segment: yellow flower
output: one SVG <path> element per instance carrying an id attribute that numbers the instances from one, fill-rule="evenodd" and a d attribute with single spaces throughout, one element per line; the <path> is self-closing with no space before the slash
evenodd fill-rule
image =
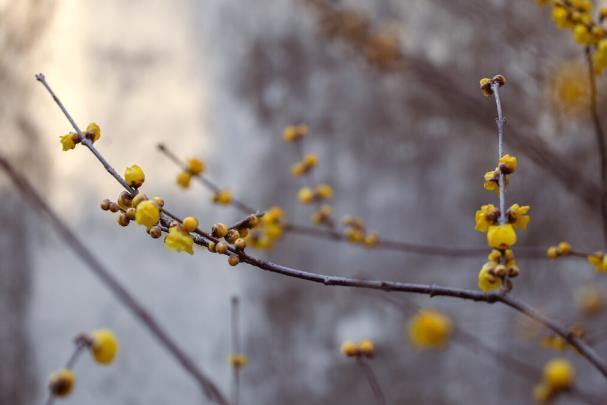
<path id="1" fill-rule="evenodd" d="M 299 202 L 306 205 L 311 203 L 314 199 L 315 195 L 313 191 L 310 187 L 303 187 L 299 190 L 298 194 L 298 198 Z"/>
<path id="2" fill-rule="evenodd" d="M 212 198 L 212 201 L 218 204 L 223 205 L 227 205 L 231 203 L 232 199 L 232 193 L 228 190 L 224 190 L 217 193 L 216 192 Z"/>
<path id="3" fill-rule="evenodd" d="M 581 24 L 577 24 L 574 29 L 573 33 L 574 37 L 574 40 L 578 43 L 583 45 L 587 45 L 593 43 L 594 39 L 594 38 L 591 33 L 585 25 Z"/>
<path id="4" fill-rule="evenodd" d="M 306 154 L 303 158 L 302 162 L 307 169 L 311 169 L 317 165 L 318 159 L 316 155 L 314 154 Z"/>
<path id="5" fill-rule="evenodd" d="M 558 246 L 558 250 L 560 255 L 567 255 L 571 253 L 572 247 L 570 243 L 563 241 L 564 242 L 560 242 Z"/>
<path id="6" fill-rule="evenodd" d="M 535 386 L 532 395 L 534 401 L 542 403 L 543 402 L 547 402 L 551 400 L 553 396 L 553 391 L 548 387 L 544 384 L 542 383 Z"/>
<path id="7" fill-rule="evenodd" d="M 189 171 L 183 171 L 178 174 L 176 181 L 179 186 L 185 189 L 189 188 L 192 175 Z"/>
<path id="8" fill-rule="evenodd" d="M 493 91 L 491 87 L 491 80 L 488 78 L 482 78 L 479 82 L 482 94 L 488 97 L 490 97 L 493 93 Z"/>
<path id="9" fill-rule="evenodd" d="M 306 173 L 306 168 L 304 164 L 300 162 L 298 162 L 293 165 L 291 169 L 291 172 L 294 177 L 299 177 Z"/>
<path id="10" fill-rule="evenodd" d="M 559 252 L 556 246 L 550 246 L 547 250 L 547 254 L 548 258 L 552 259 L 556 259 L 559 255 Z"/>
<path id="11" fill-rule="evenodd" d="M 307 135 L 310 129 L 305 125 L 290 125 L 284 129 L 282 136 L 284 141 L 288 143 L 298 140 Z"/>
<path id="12" fill-rule="evenodd" d="M 530 208 L 529 206 L 521 206 L 518 204 L 514 204 L 508 209 L 506 213 L 508 218 L 508 222 L 512 224 L 516 228 L 524 230 L 527 226 L 531 218 L 528 215 Z"/>
<path id="13" fill-rule="evenodd" d="M 76 143 L 74 140 L 74 134 L 70 133 L 60 137 L 60 143 L 62 144 L 63 150 L 64 151 L 66 151 L 71 150 L 75 148 Z"/>
<path id="14" fill-rule="evenodd" d="M 481 209 L 476 211 L 475 218 L 476 226 L 475 224 L 475 229 L 480 232 L 488 232 L 489 227 L 497 223 L 498 215 L 498 211 L 496 207 L 492 204 L 482 205 Z"/>
<path id="15" fill-rule="evenodd" d="M 412 344 L 419 349 L 442 349 L 446 344 L 453 330 L 453 325 L 451 320 L 445 315 L 437 310 L 429 309 L 425 309 L 419 311 L 412 319 L 409 323 L 408 328 L 409 337 Z"/>
<path id="16" fill-rule="evenodd" d="M 545 348 L 553 349 L 562 352 L 566 349 L 568 348 L 568 344 L 564 339 L 559 336 L 555 335 L 551 335 L 544 338 L 543 339 L 541 344 Z"/>
<path id="17" fill-rule="evenodd" d="M 193 240 L 191 236 L 187 233 L 175 226 L 170 228 L 168 234 L 165 238 L 165 247 L 168 249 L 174 250 L 178 252 L 186 252 L 193 256 Z"/>
<path id="18" fill-rule="evenodd" d="M 150 200 L 145 200 L 138 204 L 136 208 L 136 212 L 135 217 L 136 222 L 145 226 L 149 230 L 153 226 L 157 224 L 160 218 L 160 214 L 158 206 L 154 202 Z"/>
<path id="19" fill-rule="evenodd" d="M 487 237 L 488 245 L 493 248 L 500 249 L 506 249 L 515 244 L 517 239 L 515 230 L 511 224 L 504 224 L 500 225 L 489 226 Z"/>
<path id="20" fill-rule="evenodd" d="M 131 166 L 126 168 L 124 174 L 124 178 L 128 185 L 132 187 L 137 188 L 141 187 L 144 183 L 145 177 L 144 173 L 140 166 L 136 165 Z"/>
<path id="21" fill-rule="evenodd" d="M 555 391 L 560 391 L 569 389 L 573 383 L 575 375 L 572 365 L 567 361 L 563 359 L 556 359 L 549 362 L 544 368 L 544 382 L 546 386 Z"/>
<path id="22" fill-rule="evenodd" d="M 118 350 L 118 342 L 112 331 L 107 329 L 102 329 L 91 332 L 92 339 L 91 352 L 96 362 L 103 364 L 110 364 L 114 359 Z"/>
<path id="23" fill-rule="evenodd" d="M 359 347 L 354 342 L 347 340 L 349 341 L 346 341 L 342 344 L 341 349 L 342 354 L 348 357 L 358 356 L 359 352 Z"/>
<path id="24" fill-rule="evenodd" d="M 489 171 L 484 174 L 484 182 L 483 187 L 488 190 L 498 191 L 499 189 L 499 185 L 498 178 L 499 174 L 494 171 Z"/>
<path id="25" fill-rule="evenodd" d="M 95 142 L 100 139 L 101 135 L 101 132 L 100 127 L 97 123 L 93 122 L 88 125 L 86 129 L 86 133 L 87 137 L 92 139 L 92 142 Z"/>
<path id="26" fill-rule="evenodd" d="M 205 169 L 205 165 L 203 161 L 199 159 L 195 158 L 191 158 L 193 159 L 188 160 L 187 165 L 188 171 L 193 175 L 199 175 L 203 173 Z"/>
<path id="27" fill-rule="evenodd" d="M 498 277 L 493 274 L 491 274 L 491 270 L 496 267 L 496 262 L 488 262 L 483 265 L 480 271 L 478 277 L 478 286 L 480 290 L 484 292 L 488 292 L 492 290 L 497 289 L 501 286 L 501 281 Z"/>
<path id="28" fill-rule="evenodd" d="M 360 354 L 364 356 L 371 357 L 373 357 L 375 353 L 375 349 L 374 342 L 371 340 L 366 339 L 360 342 L 358 346 Z"/>
<path id="29" fill-rule="evenodd" d="M 248 363 L 248 358 L 247 356 L 243 354 L 238 353 L 230 356 L 228 360 L 230 365 L 231 365 L 235 368 L 241 368 L 247 365 Z"/>
<path id="30" fill-rule="evenodd" d="M 579 311 L 587 315 L 595 315 L 601 312 L 605 304 L 605 300 L 603 294 L 599 289 L 594 286 L 588 286 L 580 289 L 576 294 L 577 302 L 578 307 Z"/>
<path id="31" fill-rule="evenodd" d="M 573 23 L 571 19 L 570 20 L 570 15 L 568 11 L 564 7 L 555 5 L 552 10 L 552 17 L 557 27 L 562 28 L 569 28 L 573 27 Z"/>
<path id="32" fill-rule="evenodd" d="M 316 194 L 319 198 L 324 199 L 330 199 L 333 195 L 333 190 L 331 186 L 327 184 L 322 184 L 316 187 Z"/>
<path id="33" fill-rule="evenodd" d="M 68 369 L 61 369 L 53 373 L 52 373 L 49 379 L 49 389 L 52 394 L 58 397 L 65 397 L 69 395 L 73 390 L 75 383 L 75 379 L 74 375 L 72 371 Z"/>
<path id="34" fill-rule="evenodd" d="M 516 170 L 517 166 L 517 158 L 512 156 L 508 154 L 504 154 L 499 160 L 499 167 L 502 172 L 504 175 L 508 175 L 512 173 Z"/>
<path id="35" fill-rule="evenodd" d="M 607 267 L 604 267 L 604 260 L 606 256 L 605 256 L 603 252 L 599 251 L 593 254 L 588 256 L 587 258 L 590 263 L 595 269 L 598 272 L 603 272 L 607 271 Z"/>

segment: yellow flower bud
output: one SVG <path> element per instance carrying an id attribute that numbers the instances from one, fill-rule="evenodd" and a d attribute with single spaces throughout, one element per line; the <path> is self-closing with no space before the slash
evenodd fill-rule
<path id="1" fill-rule="evenodd" d="M 135 188 L 139 188 L 144 183 L 145 177 L 143 170 L 137 165 L 133 165 L 126 168 L 124 174 L 124 178 L 128 185 Z"/>
<path id="2" fill-rule="evenodd" d="M 212 198 L 212 201 L 218 204 L 223 205 L 227 205 L 231 203 L 232 199 L 232 195 L 230 191 L 228 190 L 224 190 L 217 193 L 216 192 Z"/>
<path id="3" fill-rule="evenodd" d="M 499 167 L 502 172 L 504 175 L 508 175 L 516 171 L 517 165 L 517 158 L 508 154 L 504 154 L 499 160 Z"/>
<path id="4" fill-rule="evenodd" d="M 205 169 L 205 165 L 203 161 L 199 159 L 195 158 L 191 158 L 193 159 L 188 160 L 187 165 L 188 171 L 193 175 L 199 175 L 203 173 Z"/>
<path id="5" fill-rule="evenodd" d="M 118 342 L 112 331 L 107 329 L 102 329 L 91 332 L 92 343 L 90 350 L 96 362 L 106 365 L 112 363 L 118 351 Z"/>
<path id="6" fill-rule="evenodd" d="M 558 250 L 560 255 L 568 255 L 571 251 L 572 247 L 570 243 L 563 241 L 564 242 L 560 242 L 558 246 Z"/>
<path id="7" fill-rule="evenodd" d="M 359 352 L 359 347 L 354 342 L 347 340 L 349 341 L 346 341 L 342 344 L 341 349 L 342 354 L 348 357 L 358 356 Z"/>
<path id="8" fill-rule="evenodd" d="M 61 369 L 51 374 L 49 381 L 49 391 L 54 395 L 58 397 L 65 397 L 69 395 L 73 390 L 75 383 L 75 379 L 74 375 L 72 371 L 68 369 Z"/>
<path id="9" fill-rule="evenodd" d="M 314 193 L 310 187 L 304 187 L 299 190 L 298 195 L 298 199 L 301 203 L 306 205 L 312 203 L 312 200 L 313 202 L 315 196 Z"/>
<path id="10" fill-rule="evenodd" d="M 367 357 L 373 357 L 375 353 L 375 349 L 374 342 L 371 340 L 364 340 L 360 342 L 358 346 L 360 354 Z"/>
<path id="11" fill-rule="evenodd" d="M 515 244 L 517 239 L 516 234 L 512 225 L 510 224 L 504 224 L 498 225 L 490 226 L 488 230 L 487 237 L 488 245 L 493 248 L 500 249 L 506 249 Z"/>
<path id="12" fill-rule="evenodd" d="M 495 262 L 488 262 L 483 265 L 479 273 L 478 278 L 478 286 L 480 290 L 484 292 L 488 292 L 492 290 L 497 289 L 501 286 L 501 280 L 493 274 L 491 272 L 496 266 Z"/>
<path id="13" fill-rule="evenodd" d="M 414 347 L 421 349 L 442 349 L 447 343 L 453 331 L 453 325 L 451 320 L 444 314 L 437 310 L 429 309 L 422 309 L 410 321 L 408 327 L 409 338 Z"/>
<path id="14" fill-rule="evenodd" d="M 227 235 L 227 234 L 229 230 L 227 226 L 222 223 L 218 223 L 213 225 L 211 231 L 213 236 L 217 238 L 222 238 Z"/>
<path id="15" fill-rule="evenodd" d="M 184 217 L 182 224 L 183 224 L 183 228 L 185 232 L 192 232 L 197 229 L 198 225 L 198 221 L 195 217 L 189 216 L 185 218 Z"/>
<path id="16" fill-rule="evenodd" d="M 181 171 L 178 175 L 176 179 L 177 184 L 181 187 L 185 189 L 189 188 L 192 175 L 191 173 L 186 171 Z"/>
<path id="17" fill-rule="evenodd" d="M 573 383 L 575 375 L 572 365 L 567 361 L 563 359 L 556 359 L 549 362 L 544 368 L 544 382 L 546 386 L 555 391 L 560 391 L 569 389 Z"/>
<path id="18" fill-rule="evenodd" d="M 316 155 L 314 154 L 306 154 L 303 158 L 302 162 L 307 169 L 311 169 L 317 165 L 318 159 Z"/>
<path id="19" fill-rule="evenodd" d="M 552 259 L 556 259 L 559 255 L 559 253 L 557 247 L 553 246 L 550 246 L 547 250 L 547 254 L 548 258 Z"/>
<path id="20" fill-rule="evenodd" d="M 234 354 L 230 356 L 228 360 L 230 365 L 231 365 L 236 368 L 241 368 L 247 365 L 248 363 L 248 359 L 246 355 L 242 354 Z"/>
<path id="21" fill-rule="evenodd" d="M 491 88 L 491 80 L 488 78 L 482 78 L 480 81 L 480 86 L 482 94 L 488 97 L 492 95 L 493 94 L 493 90 Z"/>
<path id="22" fill-rule="evenodd" d="M 316 194 L 319 198 L 324 199 L 330 199 L 333 195 L 333 190 L 331 186 L 327 184 L 322 184 L 316 187 Z"/>

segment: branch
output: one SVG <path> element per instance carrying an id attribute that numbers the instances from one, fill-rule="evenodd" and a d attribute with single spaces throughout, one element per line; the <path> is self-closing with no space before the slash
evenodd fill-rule
<path id="1" fill-rule="evenodd" d="M 600 173 L 600 200 L 604 243 L 607 247 L 607 154 L 604 134 L 598 112 L 598 95 L 595 72 L 593 65 L 590 47 L 586 47 L 585 51 L 589 77 L 590 93 L 590 111 L 592 119 L 599 157 Z"/>
<path id="2" fill-rule="evenodd" d="M 253 257 L 244 252 L 230 247 L 225 254 L 238 255 L 241 261 L 263 270 L 329 286 L 339 286 L 377 290 L 388 292 L 393 291 L 422 294 L 432 296 L 444 296 L 479 302 L 492 303 L 501 303 L 529 317 L 552 331 L 567 341 L 574 347 L 607 378 L 607 366 L 587 343 L 525 304 L 513 298 L 501 293 L 484 293 L 477 291 L 433 285 L 376 280 L 361 280 L 352 278 L 323 275 L 292 268 Z M 194 242 L 202 246 L 208 247 L 208 241 L 219 242 L 219 240 L 199 229 L 195 229 Z M 182 222 L 178 217 L 163 208 L 162 213 L 174 220 Z M 89 147 L 101 161 L 105 162 L 91 143 Z M 166 229 L 168 220 L 161 218 L 164 223 Z M 120 183 L 124 185 L 124 181 L 120 178 Z M 44 75 L 36 75 L 44 79 Z M 64 114 L 68 113 L 63 108 Z"/>
<path id="3" fill-rule="evenodd" d="M 25 178 L 16 171 L 4 156 L 0 155 L 0 166 L 8 176 L 18 190 L 26 200 L 47 219 L 58 234 L 66 243 L 89 267 L 93 272 L 115 295 L 122 304 L 132 312 L 169 352 L 178 362 L 197 382 L 208 398 L 222 405 L 229 405 L 217 387 L 192 361 L 179 347 L 152 316 L 118 280 L 112 274 L 109 270 L 104 267 L 92 253 L 49 206 Z"/>
<path id="4" fill-rule="evenodd" d="M 363 371 L 371 389 L 372 389 L 375 398 L 378 405 L 386 405 L 386 400 L 380 385 L 376 376 L 372 368 L 361 356 L 356 359 L 358 365 Z"/>

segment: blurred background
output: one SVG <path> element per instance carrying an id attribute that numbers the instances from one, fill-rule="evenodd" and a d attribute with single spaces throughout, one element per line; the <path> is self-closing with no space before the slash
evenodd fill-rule
<path id="1" fill-rule="evenodd" d="M 167 251 L 135 225 L 122 230 L 98 205 L 103 198 L 116 198 L 121 188 L 84 148 L 62 153 L 58 138 L 72 128 L 33 75 L 42 71 L 81 126 L 95 120 L 103 129 L 99 149 L 119 172 L 133 163 L 146 170 L 145 193 L 162 196 L 177 215 L 196 215 L 207 230 L 215 222 L 231 223 L 243 217 L 235 208 L 212 205 L 209 192 L 196 183 L 184 192 L 175 184 L 178 169 L 155 149 L 161 141 L 182 158 L 202 157 L 209 176 L 253 208 L 283 207 L 287 220 L 307 224 L 312 210 L 297 203 L 298 184 L 289 173 L 298 155 L 279 135 L 291 123 L 307 123 L 311 131 L 303 149 L 320 157 L 314 179 L 334 187 L 333 209 L 337 217 L 348 214 L 362 217 L 369 228 L 387 239 L 460 247 L 486 247 L 485 235 L 474 231 L 474 211 L 497 198 L 482 188 L 482 174 L 496 165 L 495 103 L 479 94 L 478 79 L 500 73 L 509 79 L 502 92 L 506 120 L 506 151 L 519 157 L 519 168 L 508 189 L 507 203 L 530 204 L 532 220 L 527 231 L 519 233 L 519 246 L 546 247 L 564 240 L 589 253 L 601 248 L 597 153 L 588 112 L 588 83 L 583 51 L 534 1 L 478 0 L 425 1 L 387 0 L 174 0 L 81 0 L 0 0 L 0 149 L 29 179 L 112 272 L 144 303 L 198 364 L 228 393 L 230 388 L 230 295 L 240 295 L 243 347 L 251 362 L 242 372 L 241 404 L 370 404 L 374 399 L 360 369 L 338 351 L 343 340 L 374 339 L 378 353 L 371 363 L 389 403 L 528 403 L 537 379 L 508 370 L 477 346 L 452 343 L 442 352 L 416 351 L 407 340 L 406 323 L 417 306 L 440 309 L 451 317 L 457 330 L 467 331 L 490 347 L 541 367 L 554 356 L 566 356 L 575 366 L 580 388 L 599 397 L 607 394 L 603 377 L 578 355 L 541 349 L 542 334 L 528 338 L 517 314 L 505 308 L 443 298 L 389 294 L 399 305 L 387 302 L 380 293 L 316 285 L 260 271 L 244 264 L 231 269 L 224 258 L 198 251 L 192 256 Z M 85 357 L 76 366 L 77 388 L 64 404 L 186 404 L 207 402 L 194 382 L 23 200 L 2 174 L 0 220 L 0 404 L 40 404 L 46 395 L 46 375 L 66 362 L 75 334 L 100 327 L 113 328 L 122 346 L 115 365 L 102 369 Z M 289 233 L 271 249 L 253 255 L 316 273 L 435 284 L 474 289 L 485 257 L 453 258 L 372 249 Z M 522 274 L 515 282 L 514 294 L 565 325 L 582 324 L 596 340 L 596 350 L 607 357 L 605 315 L 585 316 L 576 309 L 575 295 L 590 284 L 602 292 L 605 283 L 584 260 L 518 259 Z M 561 403 L 578 403 L 579 397 L 565 396 Z M 599 81 L 600 95 L 607 91 L 604 79 Z M 607 99 L 599 97 L 603 116 Z"/>

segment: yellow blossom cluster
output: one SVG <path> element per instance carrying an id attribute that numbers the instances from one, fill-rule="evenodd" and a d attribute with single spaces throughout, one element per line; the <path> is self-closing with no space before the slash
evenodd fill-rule
<path id="1" fill-rule="evenodd" d="M 567 391 L 572 388 L 575 376 L 575 372 L 573 367 L 566 359 L 554 359 L 545 365 L 543 372 L 543 380 L 533 389 L 533 397 L 535 401 L 544 403 L 552 401 L 560 393 Z"/>
<path id="2" fill-rule="evenodd" d="M 272 248 L 275 242 L 283 236 L 285 224 L 284 217 L 284 211 L 279 207 L 272 207 L 266 211 L 256 227 L 249 232 L 246 238 L 247 244 L 253 248 L 263 250 Z"/>
<path id="3" fill-rule="evenodd" d="M 350 340 L 345 341 L 341 347 L 341 352 L 344 356 L 349 357 L 363 357 L 372 358 L 375 354 L 375 343 L 371 340 L 367 339 L 359 342 L 358 344 Z"/>
<path id="4" fill-rule="evenodd" d="M 547 254 L 548 258 L 553 259 L 559 258 L 560 257 L 569 255 L 571 252 L 572 248 L 571 244 L 565 241 L 564 241 L 557 244 L 559 245 L 554 246 L 550 246 L 547 250 Z"/>
<path id="5" fill-rule="evenodd" d="M 82 141 L 80 137 L 77 133 L 71 132 L 65 135 L 60 136 L 60 142 L 62 146 L 63 151 L 66 151 L 74 149 L 76 145 Z M 99 140 L 101 136 L 101 132 L 99 124 L 93 122 L 88 125 L 85 132 L 83 134 L 87 139 L 94 143 Z"/>
<path id="6" fill-rule="evenodd" d="M 285 142 L 289 143 L 301 140 L 301 139 L 309 134 L 309 129 L 307 125 L 300 124 L 298 125 L 289 125 L 283 130 L 282 137 Z"/>
<path id="7" fill-rule="evenodd" d="M 202 175 L 205 169 L 205 164 L 201 159 L 195 158 L 190 158 L 187 162 L 184 168 L 177 176 L 176 181 L 179 186 L 185 189 L 189 188 L 191 180 L 193 176 L 198 176 Z"/>
<path id="8" fill-rule="evenodd" d="M 484 188 L 488 190 L 499 192 L 499 176 L 501 172 L 504 176 L 504 180 L 505 182 L 504 187 L 506 188 L 509 183 L 508 175 L 512 174 L 516 170 L 517 166 L 517 158 L 509 155 L 510 154 L 505 154 L 499 159 L 498 166 L 495 170 L 491 171 L 485 173 L 484 178 Z"/>
<path id="9" fill-rule="evenodd" d="M 294 177 L 299 177 L 310 172 L 318 163 L 318 157 L 314 154 L 307 154 L 303 156 L 301 161 L 294 164 L 291 169 L 291 172 Z"/>
<path id="10" fill-rule="evenodd" d="M 573 38 L 577 44 L 589 47 L 593 50 L 592 59 L 595 70 L 599 75 L 607 66 L 607 26 L 604 24 L 607 17 L 607 7 L 601 8 L 598 13 L 599 19 L 595 20 L 592 15 L 593 9 L 593 2 L 590 0 L 538 0 L 539 5 L 545 5 L 550 4 L 552 7 L 552 18 L 558 28 L 571 30 Z"/>
<path id="11" fill-rule="evenodd" d="M 233 244 L 233 249 L 237 251 L 244 251 L 247 245 L 247 239 L 250 230 L 256 228 L 261 222 L 256 214 L 250 214 L 246 219 L 234 226 L 229 227 L 222 223 L 217 223 L 212 226 L 211 233 L 213 237 L 224 240 L 224 242 L 216 242 L 210 241 L 208 245 L 209 253 L 228 254 L 228 262 L 231 266 L 235 266 L 240 263 L 240 258 L 238 254 L 230 251 L 229 247 Z"/>
<path id="12" fill-rule="evenodd" d="M 342 220 L 342 222 L 345 227 L 345 232 L 344 234 L 347 240 L 355 244 L 361 244 L 367 247 L 375 247 L 380 241 L 378 232 L 367 232 L 363 221 L 359 218 L 346 215 Z"/>
<path id="13" fill-rule="evenodd" d="M 488 256 L 488 261 L 482 267 L 478 277 L 478 286 L 482 291 L 487 292 L 500 287 L 505 277 L 514 278 L 520 274 L 520 270 L 517 264 L 512 250 L 508 249 L 503 250 L 493 249 Z"/>
<path id="14" fill-rule="evenodd" d="M 221 205 L 229 205 L 232 201 L 232 195 L 231 191 L 227 190 L 222 190 L 213 194 L 211 201 L 215 203 Z"/>
<path id="15" fill-rule="evenodd" d="M 100 329 L 87 334 L 80 335 L 76 340 L 76 342 L 88 348 L 93 358 L 98 364 L 105 365 L 111 364 L 117 355 L 119 345 L 114 333 L 108 329 Z M 73 391 L 75 384 L 75 377 L 73 371 L 67 368 L 62 368 L 50 374 L 48 387 L 51 395 L 57 397 L 66 397 Z"/>
<path id="16" fill-rule="evenodd" d="M 505 218 L 505 223 L 499 224 L 500 214 L 500 210 L 492 204 L 488 204 L 483 206 L 475 213 L 475 229 L 480 232 L 487 232 L 487 238 L 488 244 L 491 248 L 503 250 L 507 249 L 515 244 L 517 239 L 516 235 L 515 228 L 523 230 L 526 229 L 530 219 L 528 214 L 530 207 L 514 204 L 506 211 Z"/>
<path id="17" fill-rule="evenodd" d="M 431 309 L 422 309 L 411 319 L 408 325 L 408 333 L 410 341 L 414 347 L 422 350 L 431 349 L 443 349 L 449 341 L 453 331 L 453 324 L 451 320 L 448 316 L 437 310 Z"/>
<path id="18" fill-rule="evenodd" d="M 302 187 L 298 192 L 298 199 L 301 204 L 308 205 L 316 201 L 329 200 L 333 195 L 333 190 L 331 186 L 327 184 L 321 184 L 313 188 L 311 187 Z"/>

